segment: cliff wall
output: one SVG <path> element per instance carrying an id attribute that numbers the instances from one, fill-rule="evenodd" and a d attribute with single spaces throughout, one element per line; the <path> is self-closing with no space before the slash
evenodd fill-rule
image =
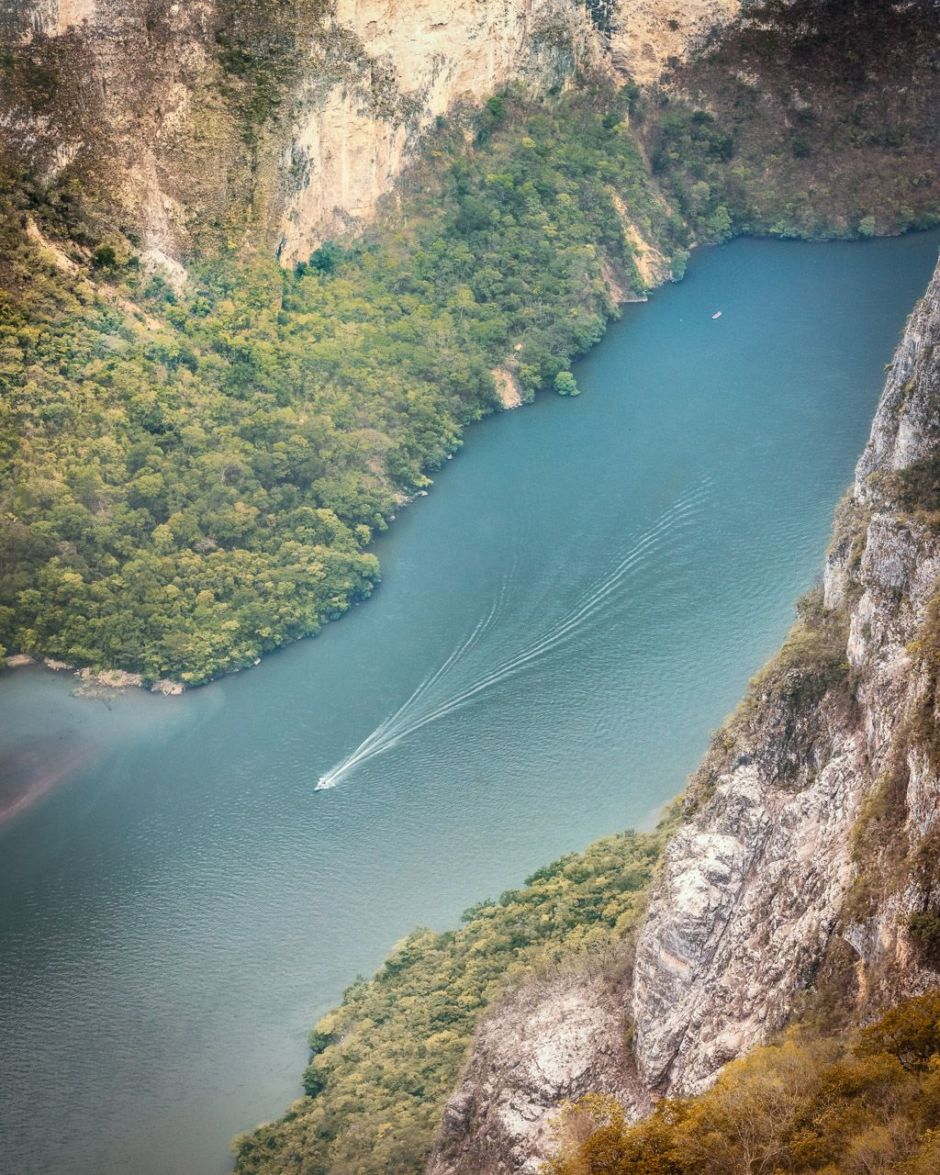
<path id="1" fill-rule="evenodd" d="M 223 0 L 19 0 L 0 17 L 0 34 L 11 53 L 0 109 L 4 149 L 44 183 L 73 181 L 101 221 L 112 221 L 140 247 L 144 262 L 179 278 L 178 262 L 213 243 L 259 239 L 287 263 L 306 256 L 321 239 L 367 219 L 414 154 L 423 131 L 458 103 L 480 103 L 509 83 L 537 92 L 562 87 L 580 71 L 600 70 L 648 81 L 657 77 L 667 58 L 679 56 L 739 9 L 739 0 L 700 0 L 680 5 L 667 0 L 482 0 L 469 5 L 448 0 L 307 0 L 297 5 L 262 5 Z"/>
<path id="2" fill-rule="evenodd" d="M 920 961 L 907 932 L 909 919 L 931 901 L 915 863 L 926 853 L 936 869 L 935 841 L 940 825 L 940 781 L 929 738 L 936 715 L 929 637 L 940 566 L 940 542 L 932 503 L 903 488 L 940 454 L 940 270 L 909 324 L 896 355 L 853 487 L 839 512 L 816 633 L 803 621 L 778 661 L 757 684 L 692 787 L 693 815 L 671 845 L 638 947 L 632 1001 L 638 1066 L 645 1087 L 661 1092 L 694 1092 L 712 1079 L 719 1067 L 783 1025 L 801 992 L 815 985 L 822 965 L 839 952 L 857 1002 L 887 1003 L 936 983 L 937 972 Z M 871 844 L 872 823 L 882 830 Z"/>
<path id="3" fill-rule="evenodd" d="M 585 8 L 575 0 L 487 0 L 470 6 L 451 0 L 336 0 L 330 31 L 346 45 L 356 42 L 358 55 L 345 63 L 346 77 L 324 84 L 324 74 L 314 69 L 304 78 L 281 162 L 282 168 L 300 165 L 305 179 L 288 197 L 281 217 L 279 247 L 284 258 L 290 261 L 309 252 L 311 242 L 365 220 L 413 155 L 422 131 L 459 101 L 478 102 L 514 81 L 536 91 L 561 86 L 580 68 L 602 68 L 603 44 Z"/>
<path id="4" fill-rule="evenodd" d="M 430 1170 L 434 1175 L 535 1172 L 553 1145 L 551 1123 L 560 1104 L 591 1092 L 611 1093 L 638 1117 L 661 1095 L 694 1093 L 710 1084 L 723 1064 L 774 1035 L 795 1012 L 825 1019 L 865 1018 L 877 1009 L 938 983 L 938 846 L 940 842 L 940 757 L 936 740 L 940 559 L 940 352 L 940 267 L 911 318 L 893 362 L 853 487 L 839 510 L 823 588 L 802 602 L 798 622 L 777 658 L 754 680 L 743 703 L 718 736 L 685 798 L 686 818 L 669 845 L 636 945 L 625 942 L 606 983 L 579 968 L 510 993 L 482 1025 L 461 1084 L 449 1102 Z"/>

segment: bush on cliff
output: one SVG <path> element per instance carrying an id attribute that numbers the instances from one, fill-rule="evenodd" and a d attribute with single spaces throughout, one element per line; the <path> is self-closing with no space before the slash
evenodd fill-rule
<path id="1" fill-rule="evenodd" d="M 591 1097 L 566 1111 L 560 1130 L 560 1155 L 546 1166 L 544 1175 L 751 1175 L 760 1171 L 781 1175 L 925 1175 L 940 1168 L 940 992 L 935 991 L 900 1005 L 853 1039 L 813 1039 L 794 1031 L 780 1043 L 760 1048 L 725 1069 L 712 1089 L 696 1098 L 660 1101 L 650 1119 L 629 1125 L 621 1108 L 609 1099 Z"/>

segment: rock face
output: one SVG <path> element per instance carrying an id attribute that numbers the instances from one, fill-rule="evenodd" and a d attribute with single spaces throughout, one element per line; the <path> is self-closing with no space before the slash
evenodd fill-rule
<path id="1" fill-rule="evenodd" d="M 603 988 L 579 971 L 512 993 L 480 1029 L 470 1063 L 447 1109 L 430 1169 L 434 1175 L 534 1172 L 551 1150 L 551 1121 L 561 1103 L 589 1092 L 611 1093 L 638 1117 L 657 1095 L 694 1093 L 711 1083 L 721 1066 L 779 1030 L 800 1002 L 836 984 L 838 1005 L 856 1008 L 856 1015 L 937 984 L 940 960 L 917 945 L 916 919 L 936 919 L 940 836 L 940 750 L 936 747 L 937 659 L 940 654 L 940 538 L 937 466 L 940 462 L 940 267 L 910 320 L 897 352 L 851 492 L 839 510 L 822 593 L 809 601 L 779 657 L 756 678 L 745 701 L 720 734 L 688 791 L 686 820 L 670 843 L 624 986 Z"/>
<path id="2" fill-rule="evenodd" d="M 648 1105 L 636 1080 L 624 1027 L 622 987 L 598 966 L 591 969 L 563 972 L 514 992 L 488 1016 L 477 1034 L 473 1056 L 460 1086 L 445 1110 L 439 1142 L 428 1168 L 429 1175 L 448 1175 L 451 1171 L 479 1175 L 538 1174 L 543 1158 L 553 1150 L 552 1119 L 559 1105 L 593 1091 L 610 1094 L 639 1112 Z"/>
<path id="3" fill-rule="evenodd" d="M 77 167 L 86 190 L 98 185 L 110 215 L 141 239 L 142 259 L 179 281 L 178 266 L 209 231 L 232 238 L 255 229 L 286 263 L 307 255 L 324 237 L 367 219 L 412 157 L 423 132 L 457 103 L 479 103 L 511 82 L 538 91 L 565 85 L 578 71 L 598 70 L 647 81 L 657 77 L 668 57 L 682 55 L 710 29 L 739 11 L 736 0 L 473 0 L 308 0 L 281 10 L 220 0 L 15 0 L 0 16 L 0 38 L 18 50 L 25 69 L 53 79 L 50 89 L 13 82 L 0 99 L 0 128 L 19 159 L 46 178 Z"/>
<path id="4" fill-rule="evenodd" d="M 585 7 L 576 0 L 483 0 L 471 5 L 449 0 L 337 0 L 332 17 L 334 33 L 344 35 L 346 45 L 354 38 L 360 55 L 344 79 L 324 92 L 322 76 L 311 75 L 305 82 L 285 159 L 301 160 L 306 180 L 290 198 L 281 222 L 280 252 L 288 261 L 308 252 L 311 240 L 367 218 L 412 155 L 422 131 L 459 101 L 479 102 L 514 80 L 537 90 L 562 85 L 579 67 L 600 65 L 604 49 Z"/>
<path id="5" fill-rule="evenodd" d="M 682 57 L 718 25 L 731 19 L 740 10 L 740 0 L 696 0 L 682 4 L 643 0 L 478 0 L 473 5 L 450 0 L 335 0 L 334 30 L 355 36 L 364 54 L 359 74 L 323 93 L 321 79 L 313 75 L 306 84 L 303 112 L 295 122 L 285 161 L 303 159 L 309 181 L 290 199 L 281 221 L 280 252 L 289 261 L 308 252 L 311 241 L 367 218 L 412 156 L 422 131 L 461 100 L 477 103 L 512 82 L 536 91 L 560 86 L 582 69 L 610 71 L 645 82 L 656 80 L 669 56 Z"/>
<path id="6" fill-rule="evenodd" d="M 834 935 L 844 935 L 869 978 L 887 984 L 884 996 L 900 996 L 936 980 L 911 959 L 902 928 L 922 897 L 908 882 L 906 868 L 880 885 L 863 924 L 844 905 L 862 867 L 871 871 L 876 862 L 858 862 L 851 835 L 863 806 L 900 769 L 908 781 L 890 797 L 902 824 L 894 831 L 904 857 L 910 859 L 940 821 L 940 782 L 926 752 L 911 735 L 912 721 L 923 707 L 928 683 L 910 649 L 925 624 L 940 574 L 940 535 L 928 524 L 899 506 L 893 474 L 940 452 L 940 365 L 933 349 L 940 340 L 940 270 L 910 323 L 897 353 L 826 567 L 825 604 L 843 617 L 851 687 L 848 699 L 834 688 L 808 706 L 786 688 L 765 694 L 756 720 L 746 723 L 722 761 L 704 768 L 692 790 L 709 794 L 672 844 L 638 947 L 632 1008 L 636 1024 L 636 1058 L 645 1086 L 661 1092 L 694 1092 L 710 1081 L 722 1065 L 782 1026 L 798 994 L 812 983 Z M 891 981 L 883 976 L 888 955 L 905 964 Z"/>
<path id="7" fill-rule="evenodd" d="M 621 0 L 611 38 L 611 52 L 615 67 L 643 86 L 657 81 L 667 60 L 672 57 L 682 60 L 716 28 L 732 20 L 742 8 L 741 0 L 698 0 L 694 3 L 669 2 L 639 3 Z"/>

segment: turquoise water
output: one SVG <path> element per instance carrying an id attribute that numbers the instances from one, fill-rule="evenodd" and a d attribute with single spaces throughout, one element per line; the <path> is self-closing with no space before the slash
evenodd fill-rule
<path id="1" fill-rule="evenodd" d="M 175 700 L 130 693 L 100 702 L 72 698 L 73 678 L 27 669 L 0 678 L 0 744 L 8 764 L 7 802 L 26 787 L 35 799 L 0 827 L 0 1163 L 5 1171 L 208 1175 L 226 1170 L 230 1135 L 278 1113 L 297 1094 L 307 1028 L 357 973 L 371 972 L 394 941 L 416 924 L 451 925 L 463 907 L 514 884 L 552 857 L 629 824 L 645 824 L 682 786 L 716 727 L 788 628 L 794 600 L 818 575 L 834 508 L 863 445 L 888 361 L 905 317 L 930 275 L 940 236 L 931 234 L 882 242 L 820 245 L 743 241 L 695 256 L 685 281 L 632 308 L 576 371 L 585 394 L 573 401 L 552 397 L 469 430 L 464 449 L 378 545 L 386 579 L 375 597 L 321 635 L 269 658 L 258 668 Z"/>

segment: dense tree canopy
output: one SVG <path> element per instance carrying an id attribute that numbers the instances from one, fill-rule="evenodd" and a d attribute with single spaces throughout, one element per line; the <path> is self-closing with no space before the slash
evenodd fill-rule
<path id="1" fill-rule="evenodd" d="M 654 197 L 639 152 L 621 124 L 602 115 L 617 95 L 523 108 L 503 99 L 478 120 L 441 128 L 424 166 L 414 172 L 409 206 L 362 240 L 324 244 L 291 273 L 261 255 L 231 254 L 192 268 L 190 288 L 178 298 L 161 280 L 142 277 L 133 255 L 106 245 L 74 252 L 81 265 L 43 245 L 35 223 L 55 220 L 50 195 L 16 177 L 2 192 L 5 271 L 0 292 L 2 510 L 0 514 L 0 642 L 9 648 L 198 683 L 316 629 L 373 588 L 379 567 L 365 547 L 402 501 L 459 445 L 462 426 L 497 405 L 492 369 L 508 360 L 527 395 L 567 371 L 570 358 L 596 341 L 612 308 L 602 269 L 641 290 L 612 190 L 620 192 L 653 240 L 678 231 Z"/>

